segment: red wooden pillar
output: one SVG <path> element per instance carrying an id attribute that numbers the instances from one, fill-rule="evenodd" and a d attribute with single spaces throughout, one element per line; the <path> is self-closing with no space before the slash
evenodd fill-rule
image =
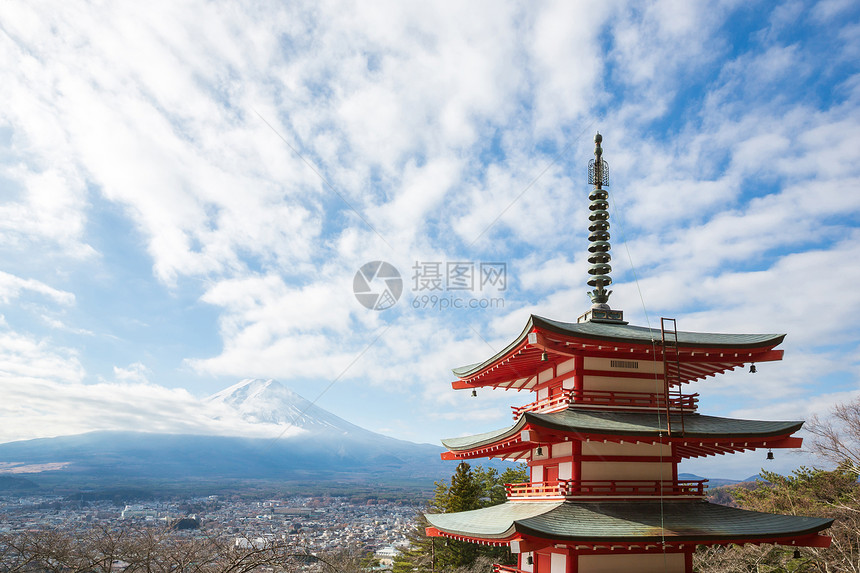
<path id="1" fill-rule="evenodd" d="M 542 549 L 539 553 L 537 550 L 534 554 L 534 573 L 551 573 L 551 552 Z"/>
<path id="2" fill-rule="evenodd" d="M 584 358 L 582 355 L 574 356 L 574 367 L 573 371 L 574 377 L 574 390 L 581 392 L 584 387 L 583 375 L 584 367 Z"/>
<path id="3" fill-rule="evenodd" d="M 566 550 L 566 573 L 578 573 L 578 554 L 571 548 L 569 546 Z"/>
<path id="4" fill-rule="evenodd" d="M 574 440 L 572 449 L 573 459 L 571 474 L 571 478 L 575 483 L 581 480 L 582 472 L 581 474 L 582 442 L 579 440 Z M 584 386 L 584 355 L 579 355 L 574 357 L 574 390 L 578 392 L 581 397 Z M 576 560 L 578 563 L 578 556 Z"/>

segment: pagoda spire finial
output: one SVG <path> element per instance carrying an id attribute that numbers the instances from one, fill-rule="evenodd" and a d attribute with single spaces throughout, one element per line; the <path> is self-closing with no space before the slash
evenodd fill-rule
<path id="1" fill-rule="evenodd" d="M 590 161 L 588 167 L 588 183 L 594 186 L 589 195 L 590 203 L 589 207 L 590 213 L 588 260 L 591 266 L 588 272 L 591 277 L 586 283 L 595 289 L 589 293 L 593 308 L 609 309 L 608 300 L 612 292 L 605 289 L 613 281 L 609 275 L 612 267 L 608 264 L 611 259 L 609 252 L 611 248 L 610 243 L 608 203 L 608 191 L 602 187 L 609 185 L 609 166 L 602 158 L 602 137 L 599 132 L 594 137 L 595 147 L 594 153 L 595 158 Z"/>

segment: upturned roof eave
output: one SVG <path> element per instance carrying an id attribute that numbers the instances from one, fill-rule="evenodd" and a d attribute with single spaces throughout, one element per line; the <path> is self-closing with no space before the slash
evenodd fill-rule
<path id="1" fill-rule="evenodd" d="M 462 379 L 482 370 L 506 356 L 525 341 L 534 324 L 535 315 L 530 315 L 529 319 L 522 331 L 515 339 L 504 348 L 488 359 L 482 362 L 466 365 L 452 369 L 453 373 Z"/>
<path id="2" fill-rule="evenodd" d="M 482 447 L 511 438 L 524 429 L 527 421 L 525 416 L 521 416 L 513 426 L 475 435 L 444 439 L 441 440 L 442 445 L 452 451 L 462 451 Z M 474 440 L 468 446 L 464 447 L 456 445 L 456 442 L 461 440 Z M 453 442 L 455 445 L 449 445 Z"/>
<path id="3" fill-rule="evenodd" d="M 550 502 L 507 503 L 469 511 L 437 514 L 431 513 L 423 514 L 428 522 L 434 527 L 449 534 L 492 540 L 508 539 L 516 533 L 516 525 L 519 520 L 537 516 L 550 511 L 561 505 L 564 501 L 554 501 Z M 460 529 L 462 524 L 466 524 L 467 529 Z"/>
<path id="4" fill-rule="evenodd" d="M 647 344 L 653 341 L 658 343 L 661 338 L 661 330 L 624 324 L 610 325 L 598 322 L 596 327 L 591 323 L 566 323 L 549 319 L 532 314 L 520 334 L 503 349 L 484 361 L 463 366 L 453 369 L 453 373 L 461 379 L 469 378 L 483 371 L 502 360 L 523 344 L 533 329 L 548 331 L 559 335 L 586 340 L 633 344 Z M 724 348 L 728 350 L 770 349 L 778 345 L 785 339 L 786 334 L 747 334 L 697 333 L 685 331 L 678 331 L 678 348 Z M 627 330 L 628 336 L 597 332 L 588 332 L 587 328 L 598 329 L 619 329 L 622 333 Z"/>
<path id="5" fill-rule="evenodd" d="M 553 541 L 598 543 L 629 543 L 633 542 L 650 543 L 663 541 L 675 543 L 687 542 L 704 544 L 719 541 L 726 543 L 742 542 L 747 543 L 765 540 L 769 543 L 776 539 L 788 540 L 810 536 L 830 528 L 835 520 L 822 520 L 823 523 L 811 528 L 782 533 L 776 533 L 768 532 L 743 534 L 737 533 L 720 533 L 677 535 L 664 535 L 660 534 L 628 536 L 598 536 L 586 534 L 575 536 L 567 536 L 535 530 L 518 522 L 512 529 L 511 534 L 516 533 L 529 536 L 535 538 Z"/>
<path id="6" fill-rule="evenodd" d="M 551 540 L 600 542 L 617 541 L 643 541 L 669 539 L 675 542 L 751 541 L 778 538 L 786 539 L 806 537 L 820 532 L 830 527 L 834 520 L 830 519 L 767 513 L 728 507 L 704 501 L 682 502 L 625 501 L 608 503 L 568 502 L 534 517 L 515 521 L 514 527 L 518 533 Z M 591 522 L 586 519 L 570 519 L 578 508 L 586 508 L 588 513 L 599 518 Z M 647 519 L 658 515 L 665 525 L 661 528 L 655 519 Z M 555 519 L 554 513 L 569 517 L 565 519 Z M 658 507 L 661 511 L 651 511 L 647 508 Z M 750 526 L 754 519 L 758 527 Z M 574 532 L 578 526 L 582 532 Z M 619 534 L 627 528 L 627 534 Z"/>
<path id="7" fill-rule="evenodd" d="M 464 452 L 494 445 L 510 439 L 527 427 L 581 436 L 595 435 L 653 439 L 661 436 L 665 431 L 665 418 L 661 426 L 655 411 L 652 425 L 642 425 L 638 427 L 614 427 L 610 424 L 642 424 L 642 420 L 650 423 L 651 414 L 584 412 L 589 419 L 596 420 L 601 424 L 571 423 L 565 421 L 566 413 L 578 411 L 574 406 L 565 411 L 548 414 L 526 412 L 510 427 L 471 436 L 443 439 L 442 444 L 452 452 Z M 788 436 L 800 430 L 804 421 L 759 421 L 690 414 L 685 417 L 685 431 L 682 440 L 732 438 L 758 440 Z M 696 430 L 697 421 L 704 421 L 713 425 L 723 424 L 724 429 L 706 430 Z M 672 416 L 673 427 L 679 427 L 681 423 L 680 417 Z"/>
<path id="8" fill-rule="evenodd" d="M 715 438 L 737 436 L 753 436 L 762 438 L 773 437 L 791 434 L 801 429 L 805 421 L 765 421 L 727 418 L 697 414 L 688 414 L 683 417 L 685 429 L 684 436 L 688 438 Z M 583 425 L 573 427 L 564 423 L 555 421 L 553 414 L 542 414 L 530 412 L 525 412 L 521 418 L 530 425 L 551 430 L 558 430 L 564 432 L 574 432 L 583 434 L 592 433 L 621 436 L 627 435 L 634 436 L 657 435 L 665 431 L 665 418 L 658 418 L 658 412 L 654 413 L 655 426 L 646 429 L 640 433 L 635 430 L 590 427 Z M 727 426 L 734 424 L 749 423 L 766 425 L 771 426 L 771 430 L 743 431 L 740 427 L 732 429 L 728 426 L 725 430 L 709 431 L 696 430 L 692 423 L 697 419 L 706 420 L 714 420 Z M 679 427 L 682 422 L 682 416 L 674 414 L 669 418 L 673 427 Z M 635 413 L 630 416 L 647 417 L 653 415 Z M 628 414 L 614 412 L 611 414 L 624 416 Z M 663 419 L 662 425 L 658 422 Z"/>

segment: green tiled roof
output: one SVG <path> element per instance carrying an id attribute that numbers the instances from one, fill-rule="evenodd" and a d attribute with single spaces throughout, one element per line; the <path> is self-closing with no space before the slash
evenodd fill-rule
<path id="1" fill-rule="evenodd" d="M 749 540 L 801 536 L 819 532 L 829 527 L 834 520 L 754 512 L 698 501 L 626 501 L 604 502 L 508 502 L 498 506 L 472 511 L 448 514 L 426 514 L 428 521 L 437 528 L 445 532 L 465 536 L 492 539 L 507 538 L 515 532 L 546 539 L 590 542 L 613 541 L 658 541 L 665 537 L 675 541 Z"/>
<path id="2" fill-rule="evenodd" d="M 494 356 L 480 363 L 472 364 L 453 369 L 454 374 L 460 377 L 471 375 L 499 359 L 523 341 L 533 327 L 573 337 L 612 342 L 642 343 L 661 342 L 661 330 L 625 324 L 595 322 L 569 323 L 552 320 L 531 314 L 528 322 L 518 337 L 505 348 Z M 742 334 L 702 333 L 678 331 L 678 346 L 689 347 L 740 349 L 758 348 L 778 345 L 784 338 L 786 334 Z"/>
<path id="3" fill-rule="evenodd" d="M 666 430 L 665 417 L 655 412 L 642 413 L 636 412 L 613 412 L 581 409 L 571 407 L 564 411 L 545 414 L 525 412 L 513 426 L 491 432 L 470 436 L 442 440 L 443 445 L 451 450 L 466 450 L 487 445 L 517 434 L 528 424 L 553 430 L 591 434 L 638 436 L 657 435 Z M 762 421 L 725 418 L 692 413 L 684 415 L 684 438 L 749 437 L 761 438 L 791 434 L 801 428 L 803 421 Z M 672 428 L 678 428 L 681 424 L 680 417 L 672 415 Z"/>
<path id="4" fill-rule="evenodd" d="M 651 328 L 621 324 L 593 322 L 573 323 L 561 322 L 533 315 L 529 318 L 535 326 L 559 333 L 589 338 L 645 343 L 649 343 L 653 340 L 659 342 L 661 338 L 661 330 L 657 328 Z M 679 345 L 687 347 L 713 347 L 752 348 L 781 343 L 785 336 L 784 334 L 747 334 L 705 333 L 677 331 Z"/>
<path id="5" fill-rule="evenodd" d="M 504 538 L 514 533 L 514 522 L 539 516 L 552 510 L 564 503 L 562 500 L 555 502 L 532 502 L 526 503 L 510 502 L 477 510 L 442 514 L 424 514 L 431 524 L 447 532 L 485 538 Z"/>

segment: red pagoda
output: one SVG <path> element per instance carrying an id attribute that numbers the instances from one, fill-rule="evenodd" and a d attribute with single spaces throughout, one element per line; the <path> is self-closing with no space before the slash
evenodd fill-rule
<path id="1" fill-rule="evenodd" d="M 488 545 L 507 546 L 517 555 L 517 567 L 496 566 L 496 570 L 519 573 L 692 572 L 692 557 L 697 545 L 756 544 L 827 547 L 831 538 L 821 535 L 833 520 L 748 511 L 705 502 L 706 480 L 679 480 L 678 463 L 684 459 L 757 449 L 798 448 L 803 440 L 792 435 L 802 427 L 802 421 L 758 421 L 707 416 L 697 412 L 697 394 L 682 394 L 683 385 L 751 364 L 781 360 L 784 352 L 776 349 L 784 334 L 716 334 L 677 331 L 673 319 L 662 319 L 660 329 L 628 325 L 621 312 L 608 306 L 611 280 L 608 202 L 608 167 L 602 156 L 600 133 L 595 138 L 595 158 L 589 163 L 590 205 L 589 268 L 592 308 L 572 324 L 531 315 L 520 334 L 503 350 L 483 362 L 455 369 L 454 389 L 496 388 L 534 392 L 533 402 L 513 409 L 513 426 L 473 436 L 442 440 L 448 450 L 442 459 L 499 458 L 528 463 L 530 482 L 506 485 L 508 501 L 500 505 L 467 512 L 426 515 L 430 525 L 426 534 Z"/>

